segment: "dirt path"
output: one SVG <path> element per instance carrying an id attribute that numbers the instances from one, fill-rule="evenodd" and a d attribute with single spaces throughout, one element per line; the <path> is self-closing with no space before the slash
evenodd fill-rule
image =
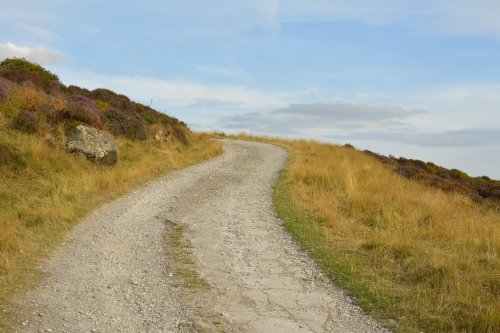
<path id="1" fill-rule="evenodd" d="M 225 155 L 204 163 L 176 172 L 98 210 L 79 224 L 45 267 L 48 276 L 39 289 L 31 291 L 19 304 L 26 311 L 16 330 L 24 332 L 296 332 L 380 332 L 385 331 L 359 310 L 342 291 L 325 279 L 308 257 L 301 251 L 284 230 L 272 209 L 271 187 L 286 159 L 286 151 L 275 146 L 239 141 L 225 141 Z"/>

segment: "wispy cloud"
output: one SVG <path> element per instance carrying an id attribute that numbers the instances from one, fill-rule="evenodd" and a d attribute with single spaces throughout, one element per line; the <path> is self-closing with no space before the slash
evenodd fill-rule
<path id="1" fill-rule="evenodd" d="M 340 131 L 343 133 L 357 129 L 386 128 L 406 126 L 404 120 L 410 116 L 423 113 L 419 110 L 409 109 L 399 106 L 387 106 L 363 104 L 344 102 L 336 102 L 332 103 L 292 104 L 286 107 L 267 113 L 255 113 L 255 112 L 227 117 L 221 121 L 220 125 L 225 128 L 241 130 L 248 130 L 259 133 L 270 134 L 276 133 L 288 135 L 309 133 L 314 132 L 318 134 Z"/>
<path id="2" fill-rule="evenodd" d="M 493 35 L 500 39 L 500 2 L 496 0 L 477 0 L 473 1 L 463 0 L 445 2 L 441 7 L 443 12 L 444 19 L 442 23 L 436 22 L 436 26 L 446 32 L 465 35 L 486 34 Z"/>
<path id="3" fill-rule="evenodd" d="M 0 45 L 0 59 L 3 59 L 11 57 L 18 57 L 25 58 L 31 61 L 43 64 L 49 64 L 60 63 L 64 61 L 64 57 L 59 53 L 46 49 L 42 47 L 33 47 L 19 46 L 11 42 L 7 42 Z"/>
<path id="4" fill-rule="evenodd" d="M 421 90 L 395 93 L 385 92 L 366 92 L 358 94 L 358 98 L 365 103 L 374 104 L 383 104 L 396 103 L 406 105 L 410 105 L 415 108 L 430 111 L 412 118 L 412 124 L 422 130 L 438 132 L 445 130 L 458 130 L 466 128 L 500 127 L 500 83 L 492 82 L 481 82 L 479 83 L 455 84 L 431 87 Z"/>
<path id="5" fill-rule="evenodd" d="M 496 0 L 460 0 L 446 1 L 424 0 L 417 1 L 405 0 L 355 0 L 351 1 L 341 0 L 288 0 L 284 1 L 276 0 L 241 1 L 222 0 L 211 2 L 192 0 L 174 0 L 163 2 L 146 0 L 135 4 L 126 4 L 130 9 L 147 7 L 146 14 L 152 17 L 161 17 L 168 22 L 168 27 L 163 33 L 206 35 L 222 35 L 243 33 L 256 27 L 265 28 L 274 33 L 280 32 L 282 25 L 288 22 L 303 21 L 351 21 L 380 26 L 387 25 L 399 25 L 420 33 L 464 35 L 492 35 L 500 39 L 500 2 Z M 64 20 L 64 17 L 57 17 L 57 9 L 68 10 L 64 6 L 53 4 L 41 6 L 39 1 L 25 1 L 22 8 L 33 8 L 23 11 L 7 6 L 0 10 L 0 20 L 8 20 L 28 29 L 33 33 L 49 36 L 56 33 L 48 28 L 53 20 Z M 71 5 L 86 8 L 93 1 L 75 1 Z"/>
<path id="6" fill-rule="evenodd" d="M 281 11 L 282 20 L 333 20 L 356 21 L 374 25 L 390 25 L 397 24 L 402 25 L 417 32 L 435 33 L 459 35 L 493 35 L 500 39 L 500 3 L 496 0 L 478 0 L 474 1 L 464 0 L 445 1 L 423 0 L 418 1 L 402 0 L 398 1 L 388 0 L 380 0 L 376 1 L 366 0 L 349 1 L 339 0 L 318 0 L 305 2 L 297 0 L 291 0 L 283 4 Z"/>
<path id="7" fill-rule="evenodd" d="M 264 19 L 264 25 L 268 27 L 275 33 L 279 32 L 280 28 L 280 0 L 263 0 L 260 4 L 260 8 Z"/>
<path id="8" fill-rule="evenodd" d="M 365 140 L 389 141 L 427 147 L 475 147 L 500 144 L 500 128 L 489 128 L 467 128 L 459 130 L 435 132 L 423 132 L 412 129 L 404 132 L 398 131 L 371 131 L 365 132 L 355 131 L 348 134 L 350 135 L 328 135 L 324 138 L 331 138 L 337 140 L 347 141 L 360 139 Z"/>
<path id="9" fill-rule="evenodd" d="M 22 23 L 16 23 L 16 27 L 25 31 L 31 35 L 33 35 L 36 37 L 41 37 L 47 39 L 53 39 L 57 37 L 56 33 L 48 29 L 38 26 L 30 24 Z"/>
<path id="10" fill-rule="evenodd" d="M 90 89 L 101 87 L 106 87 L 140 100 L 148 101 L 152 98 L 166 107 L 197 107 L 218 106 L 222 107 L 237 106 L 238 110 L 265 110 L 281 108 L 287 105 L 289 100 L 293 100 L 297 93 L 287 92 L 269 92 L 241 85 L 209 85 L 187 80 L 178 80 L 160 79 L 148 77 L 140 77 L 104 75 L 88 72 L 75 72 L 62 70 L 60 76 L 64 82 L 71 84 L 77 84 Z"/>
<path id="11" fill-rule="evenodd" d="M 217 76 L 233 78 L 240 78 L 245 75 L 244 74 L 244 70 L 238 68 L 222 67 L 212 66 L 208 66 L 202 65 L 204 66 L 196 66 L 195 68 L 198 72 Z"/>

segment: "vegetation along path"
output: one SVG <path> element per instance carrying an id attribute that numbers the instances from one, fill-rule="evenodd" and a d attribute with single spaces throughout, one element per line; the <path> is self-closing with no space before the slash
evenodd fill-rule
<path id="1" fill-rule="evenodd" d="M 26 332 L 307 332 L 384 332 L 383 328 L 361 312 L 344 293 L 325 278 L 306 254 L 302 252 L 282 227 L 280 220 L 275 217 L 272 205 L 272 185 L 286 160 L 286 151 L 275 146 L 259 143 L 239 141 L 224 141 L 224 155 L 207 162 L 176 172 L 95 211 L 73 230 L 67 240 L 44 266 L 47 276 L 38 289 L 31 291 L 19 302 L 25 313 L 21 314 L 17 331 Z"/>

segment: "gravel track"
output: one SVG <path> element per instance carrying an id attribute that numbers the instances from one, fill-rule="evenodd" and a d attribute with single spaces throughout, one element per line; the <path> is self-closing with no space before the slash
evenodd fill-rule
<path id="1" fill-rule="evenodd" d="M 387 332 L 368 317 L 336 286 L 326 279 L 308 256 L 300 249 L 283 228 L 272 207 L 272 186 L 286 160 L 286 151 L 273 145 L 240 141 L 224 141 L 224 154 L 207 162 L 175 172 L 96 210 L 75 227 L 65 241 L 43 267 L 48 276 L 38 288 L 29 292 L 19 303 L 19 307 L 25 309 L 16 331 L 25 332 L 322 332 Z M 198 284 L 191 286 L 183 285 L 184 273 L 196 273 Z M 172 234 L 182 230 L 182 245 L 174 244 Z M 182 252 L 182 259 L 170 254 Z"/>

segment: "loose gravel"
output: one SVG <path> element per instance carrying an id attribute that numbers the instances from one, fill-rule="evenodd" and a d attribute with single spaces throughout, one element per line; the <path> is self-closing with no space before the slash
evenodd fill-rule
<path id="1" fill-rule="evenodd" d="M 224 154 L 207 162 L 178 171 L 151 183 L 129 195 L 97 209 L 74 228 L 66 240 L 42 268 L 48 276 L 37 289 L 31 291 L 19 302 L 19 307 L 26 309 L 15 331 L 24 332 L 387 332 L 358 308 L 344 292 L 327 279 L 284 229 L 281 222 L 275 215 L 272 204 L 272 186 L 286 160 L 286 151 L 276 146 L 242 141 L 224 141 Z M 180 231 L 183 244 L 174 244 L 172 233 Z M 194 274 L 196 284 L 188 285 L 181 282 Z M 180 252 L 181 256 L 171 255 Z"/>

